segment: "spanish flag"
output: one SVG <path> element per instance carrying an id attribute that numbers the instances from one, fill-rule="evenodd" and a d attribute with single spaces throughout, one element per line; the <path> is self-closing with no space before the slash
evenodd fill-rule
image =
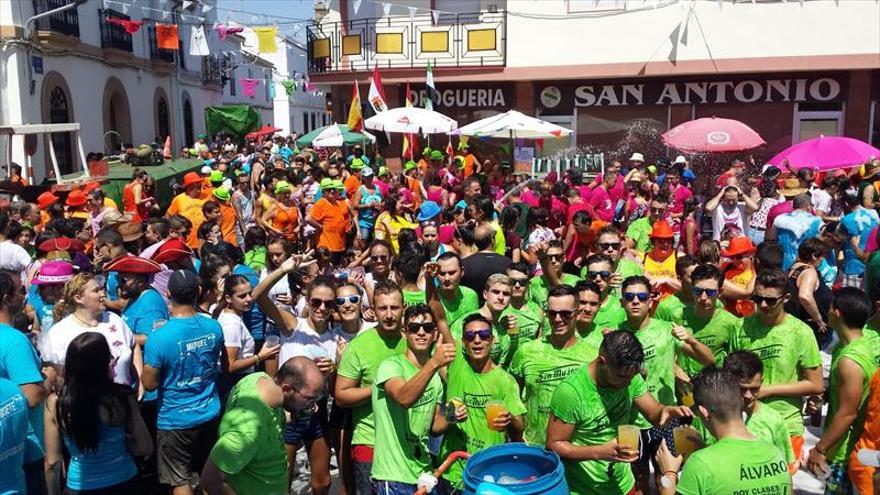
<path id="1" fill-rule="evenodd" d="M 361 103 L 357 81 L 354 81 L 353 98 L 348 115 L 347 125 L 350 131 L 357 132 L 363 130 L 363 119 L 361 109 Z"/>

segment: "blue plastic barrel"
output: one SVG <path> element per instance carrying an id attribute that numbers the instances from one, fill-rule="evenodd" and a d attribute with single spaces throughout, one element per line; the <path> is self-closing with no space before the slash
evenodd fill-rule
<path id="1" fill-rule="evenodd" d="M 490 447 L 475 454 L 468 460 L 463 473 L 463 494 L 468 495 L 535 495 L 539 494 L 550 495 L 566 495 L 570 493 L 564 474 L 564 468 L 557 454 L 536 446 L 531 446 L 524 443 L 507 443 Z M 513 484 L 504 484 L 495 482 L 509 477 L 519 480 L 531 480 Z"/>

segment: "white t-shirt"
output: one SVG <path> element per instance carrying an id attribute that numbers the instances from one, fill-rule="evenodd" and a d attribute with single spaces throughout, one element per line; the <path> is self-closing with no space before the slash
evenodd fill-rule
<path id="1" fill-rule="evenodd" d="M 133 381 L 131 370 L 134 341 L 133 334 L 121 317 L 109 311 L 105 311 L 98 325 L 94 327 L 85 326 L 72 314 L 53 325 L 50 329 L 41 333 L 39 341 L 39 350 L 43 361 L 63 366 L 65 362 L 67 350 L 71 341 L 80 335 L 87 332 L 96 332 L 102 334 L 108 342 L 113 360 L 113 379 L 116 384 L 131 385 Z"/>
<path id="2" fill-rule="evenodd" d="M 222 311 L 217 319 L 222 329 L 226 347 L 235 347 L 239 349 L 235 359 L 247 359 L 254 356 L 255 346 L 253 337 L 245 325 L 241 317 L 234 313 L 229 311 Z M 238 372 L 241 374 L 248 374 L 254 371 L 253 366 Z"/>
<path id="3" fill-rule="evenodd" d="M 831 207 L 832 199 L 831 195 L 826 191 L 820 188 L 812 187 L 810 190 L 813 208 L 817 211 L 827 214 L 829 213 Z"/>
<path id="4" fill-rule="evenodd" d="M 279 366 L 283 365 L 288 359 L 299 356 L 304 356 L 311 359 L 328 358 L 335 362 L 337 346 L 336 338 L 338 334 L 332 327 L 320 334 L 312 329 L 309 320 L 305 318 L 298 318 L 298 323 L 291 335 L 287 336 L 282 334 L 280 340 Z"/>
<path id="5" fill-rule="evenodd" d="M 0 269 L 12 272 L 19 273 L 24 272 L 31 262 L 31 257 L 25 249 L 10 240 L 0 242 Z"/>

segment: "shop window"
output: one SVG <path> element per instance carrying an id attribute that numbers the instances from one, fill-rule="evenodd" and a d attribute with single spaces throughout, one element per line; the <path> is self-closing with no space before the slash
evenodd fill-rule
<path id="1" fill-rule="evenodd" d="M 801 142 L 821 136 L 832 136 L 843 135 L 843 112 L 842 103 L 823 103 L 819 104 L 801 103 L 796 106 L 794 135 L 794 143 Z"/>
<path id="2" fill-rule="evenodd" d="M 604 147 L 614 147 L 623 140 L 634 126 L 646 125 L 660 133 L 665 132 L 668 127 L 668 107 L 664 105 L 651 106 L 588 107 L 581 107 L 577 109 L 577 144 Z M 655 147 L 657 143 L 645 143 L 646 148 Z"/>

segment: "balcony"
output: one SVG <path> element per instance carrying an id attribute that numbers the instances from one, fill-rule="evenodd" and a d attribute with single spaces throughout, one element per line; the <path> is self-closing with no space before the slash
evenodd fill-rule
<path id="1" fill-rule="evenodd" d="M 150 51 L 150 57 L 152 60 L 168 62 L 173 64 L 175 60 L 175 55 L 174 50 L 167 50 L 158 48 L 155 26 L 148 26 L 148 32 Z"/>
<path id="2" fill-rule="evenodd" d="M 309 73 L 327 73 L 347 71 L 369 71 L 375 66 L 382 68 L 424 68 L 430 60 L 432 67 L 497 67 L 506 65 L 506 11 L 486 12 L 442 14 L 436 24 L 431 13 L 416 15 L 411 21 L 409 17 L 360 18 L 341 23 L 312 23 L 307 29 Z"/>
<path id="3" fill-rule="evenodd" d="M 203 84 L 222 86 L 223 66 L 225 59 L 218 55 L 210 55 L 202 58 L 202 66 L 201 79 Z"/>
<path id="4" fill-rule="evenodd" d="M 130 20 L 129 16 L 111 9 L 106 10 L 98 9 L 98 19 L 102 48 L 111 48 L 130 53 L 132 52 L 132 35 L 127 32 L 124 27 L 116 24 L 107 23 L 107 18 L 112 18 L 124 20 Z"/>
<path id="5" fill-rule="evenodd" d="M 78 8 L 71 8 L 40 19 L 35 20 L 35 29 L 38 31 L 49 31 L 79 39 L 80 33 L 78 15 Z M 71 0 L 33 0 L 33 6 L 35 14 L 40 14 L 69 4 Z"/>

